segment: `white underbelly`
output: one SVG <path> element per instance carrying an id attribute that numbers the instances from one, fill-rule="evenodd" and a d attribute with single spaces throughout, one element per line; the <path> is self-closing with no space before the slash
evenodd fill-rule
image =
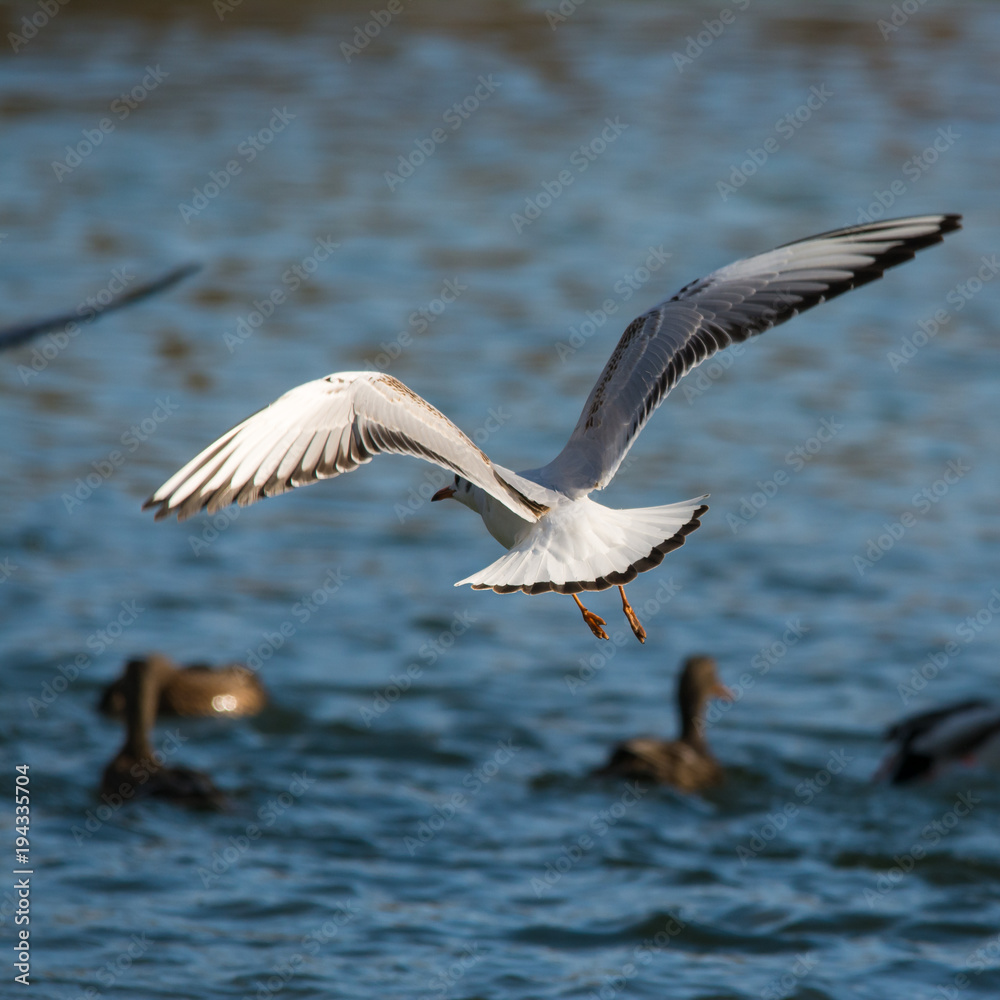
<path id="1" fill-rule="evenodd" d="M 510 549 L 519 543 L 536 524 L 520 517 L 503 504 L 491 497 L 486 496 L 486 509 L 481 515 L 484 523 L 491 535 L 506 549 Z"/>

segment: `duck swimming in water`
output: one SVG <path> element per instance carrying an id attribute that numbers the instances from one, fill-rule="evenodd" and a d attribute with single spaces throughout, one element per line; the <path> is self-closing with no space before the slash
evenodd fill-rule
<path id="1" fill-rule="evenodd" d="M 262 711 L 268 700 L 267 692 L 255 673 L 241 664 L 229 664 L 214 669 L 204 664 L 196 664 L 182 668 L 161 653 L 152 653 L 145 657 L 130 661 L 126 668 L 134 662 L 146 662 L 154 664 L 160 683 L 160 690 L 157 714 L 163 716 L 246 716 L 255 715 Z M 124 674 L 104 690 L 98 707 L 102 713 L 118 717 L 124 713 Z"/>
<path id="2" fill-rule="evenodd" d="M 902 784 L 915 780 L 932 778 L 943 767 L 956 763 L 977 764 L 1000 767 L 1000 705 L 981 699 L 971 699 L 930 711 L 910 716 L 894 724 L 885 734 L 885 739 L 896 744 L 875 775 L 876 779 L 887 778 L 891 784 Z"/>
<path id="3" fill-rule="evenodd" d="M 704 709 L 711 697 L 732 700 L 732 694 L 719 679 L 714 659 L 706 656 L 693 656 L 686 660 L 678 681 L 677 696 L 681 727 L 680 737 L 672 742 L 650 738 L 637 738 L 621 743 L 614 748 L 607 764 L 594 774 L 602 776 L 612 775 L 670 785 L 684 792 L 694 792 L 721 783 L 724 775 L 723 769 L 711 752 L 704 737 Z"/>
<path id="4" fill-rule="evenodd" d="M 149 734 L 154 726 L 162 685 L 170 675 L 163 667 L 169 665 L 153 659 L 131 661 L 127 666 L 122 684 L 126 737 L 122 748 L 106 767 L 102 775 L 101 790 L 107 796 L 118 795 L 123 800 L 147 797 L 167 797 L 183 804 L 205 808 L 224 808 L 226 799 L 206 774 L 189 768 L 165 766 L 166 753 L 161 750 L 154 750 L 149 741 Z"/>

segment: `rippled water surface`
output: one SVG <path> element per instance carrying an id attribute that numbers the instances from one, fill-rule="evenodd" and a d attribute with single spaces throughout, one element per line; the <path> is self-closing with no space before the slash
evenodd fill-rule
<path id="1" fill-rule="evenodd" d="M 996 275 L 1000 12 L 988 3 L 927 4 L 893 25 L 891 4 L 757 4 L 681 4 L 407 3 L 360 48 L 373 4 L 232 2 L 149 5 L 72 0 L 22 43 L 10 40 L 41 7 L 27 2 L 1 8 L 9 52 L 0 64 L 0 295 L 4 322 L 48 314 L 194 259 L 204 270 L 171 292 L 59 341 L 44 338 L 0 358 L 2 628 L 3 868 L 11 867 L 14 764 L 31 765 L 32 997 L 900 998 L 1000 992 L 996 782 L 975 769 L 902 790 L 872 785 L 884 726 L 904 712 L 994 690 L 998 631 L 987 607 L 998 581 L 996 288 L 969 279 Z M 592 596 L 618 642 L 592 639 L 567 597 L 496 596 L 451 586 L 500 554 L 479 522 L 458 506 L 425 503 L 441 479 L 416 460 L 383 459 L 353 475 L 221 517 L 155 524 L 140 502 L 213 437 L 292 386 L 331 371 L 382 366 L 439 406 L 505 466 L 533 467 L 556 454 L 620 332 L 632 317 L 696 277 L 737 257 L 886 211 L 962 211 L 966 228 L 875 284 L 797 319 L 684 383 L 648 427 L 605 501 L 626 508 L 713 494 L 701 531 L 629 590 L 650 634 L 643 648 L 628 633 L 614 593 Z M 161 724 L 154 739 L 182 738 L 177 760 L 210 772 L 234 801 L 228 814 L 189 813 L 163 803 L 104 810 L 95 785 L 122 735 L 93 705 L 128 656 L 158 648 L 182 661 L 251 659 L 274 699 L 256 720 Z M 729 781 L 702 799 L 588 778 L 617 738 L 673 731 L 676 664 L 705 650 L 739 697 L 708 731 Z M 3 878 L 4 983 L 11 981 L 10 875 Z M 940 668 L 927 665 L 952 640 L 960 650 Z M 982 612 L 968 642 L 958 628 Z"/>

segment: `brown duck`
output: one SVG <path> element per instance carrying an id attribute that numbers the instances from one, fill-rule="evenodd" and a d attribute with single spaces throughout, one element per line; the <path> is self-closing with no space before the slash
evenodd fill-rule
<path id="1" fill-rule="evenodd" d="M 156 714 L 166 716 L 247 716 L 258 714 L 267 705 L 268 697 L 266 691 L 254 672 L 239 664 L 231 664 L 213 669 L 201 663 L 181 668 L 161 653 L 152 653 L 145 657 L 130 661 L 126 666 L 126 671 L 132 663 L 147 663 L 153 665 L 159 680 L 159 700 Z M 120 717 L 124 711 L 124 674 L 104 689 L 98 709 L 105 714 Z"/>
<path id="2" fill-rule="evenodd" d="M 719 679 L 714 660 L 706 656 L 695 656 L 686 660 L 678 682 L 677 696 L 681 722 L 681 734 L 678 740 L 666 741 L 650 738 L 637 738 L 621 743 L 614 748 L 607 764 L 594 774 L 619 776 L 671 785 L 685 792 L 693 792 L 718 784 L 723 780 L 724 772 L 710 751 L 704 737 L 703 713 L 707 702 L 711 697 L 732 700 L 732 694 Z"/>
<path id="3" fill-rule="evenodd" d="M 166 766 L 170 743 L 169 736 L 160 749 L 154 750 L 149 741 L 149 735 L 154 725 L 163 683 L 170 678 L 170 664 L 151 658 L 129 662 L 122 681 L 126 738 L 121 749 L 103 771 L 101 791 L 107 797 L 118 795 L 123 800 L 152 796 L 169 798 L 187 805 L 209 808 L 223 808 L 226 800 L 207 775 L 189 768 Z"/>

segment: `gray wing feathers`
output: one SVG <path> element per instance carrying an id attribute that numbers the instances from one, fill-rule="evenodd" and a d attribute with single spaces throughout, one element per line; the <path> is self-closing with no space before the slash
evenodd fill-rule
<path id="1" fill-rule="evenodd" d="M 729 265 L 684 287 L 679 293 L 633 321 L 624 333 L 590 395 L 564 452 L 541 471 L 548 484 L 577 496 L 607 486 L 648 418 L 683 375 L 722 349 L 756 335 L 817 304 L 880 277 L 889 268 L 912 258 L 918 250 L 941 241 L 944 234 L 960 227 L 958 215 L 931 215 L 851 227 L 810 238 Z"/>

